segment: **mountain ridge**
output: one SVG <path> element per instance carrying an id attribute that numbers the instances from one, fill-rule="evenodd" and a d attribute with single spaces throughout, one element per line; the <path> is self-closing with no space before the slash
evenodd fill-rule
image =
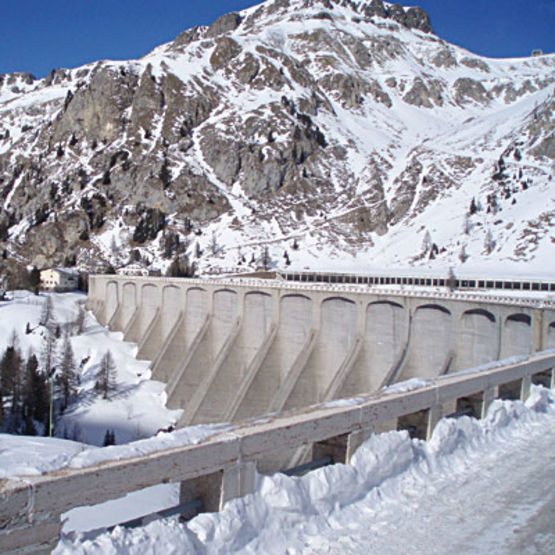
<path id="1" fill-rule="evenodd" d="M 475 55 L 434 36 L 428 16 L 419 8 L 400 9 L 381 2 L 277 0 L 222 17 L 208 27 L 190 29 L 138 60 L 97 62 L 72 70 L 59 70 L 37 83 L 24 73 L 0 78 L 0 237 L 9 255 L 40 266 L 65 262 L 85 268 L 98 259 L 117 267 L 131 261 L 165 271 L 176 258 L 194 260 L 202 271 L 217 268 L 253 268 L 262 264 L 267 245 L 271 266 L 366 269 L 372 265 L 462 266 L 495 264 L 506 269 L 541 271 L 552 241 L 553 211 L 549 207 L 555 153 L 553 116 L 555 55 L 524 59 L 494 60 Z"/>

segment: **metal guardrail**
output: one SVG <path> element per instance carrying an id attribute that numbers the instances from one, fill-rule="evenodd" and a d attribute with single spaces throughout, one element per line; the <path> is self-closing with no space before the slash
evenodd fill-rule
<path id="1" fill-rule="evenodd" d="M 195 492 L 193 499 L 201 498 L 208 510 L 215 510 L 228 500 L 253 491 L 255 479 L 246 479 L 246 470 L 254 472 L 255 463 L 277 451 L 290 451 L 312 444 L 347 437 L 346 451 L 356 449 L 356 438 L 363 431 L 400 417 L 426 411 L 435 418 L 447 402 L 482 393 L 484 405 L 493 399 L 500 386 L 520 380 L 523 392 L 528 389 L 533 375 L 547 371 L 551 372 L 552 387 L 555 355 L 552 351 L 534 355 L 523 361 L 508 363 L 504 366 L 460 373 L 431 380 L 424 388 L 403 392 L 386 392 L 381 395 L 362 397 L 339 403 L 332 402 L 252 422 L 248 421 L 198 444 L 179 447 L 125 460 L 110 461 L 91 467 L 76 469 L 66 468 L 40 476 L 0 481 L 0 552 L 55 541 L 60 529 L 60 515 L 76 506 L 92 505 L 120 497 L 128 493 L 161 483 L 178 482 Z M 219 505 L 208 502 L 209 497 L 198 496 L 199 484 L 203 485 L 205 491 L 217 492 Z"/>

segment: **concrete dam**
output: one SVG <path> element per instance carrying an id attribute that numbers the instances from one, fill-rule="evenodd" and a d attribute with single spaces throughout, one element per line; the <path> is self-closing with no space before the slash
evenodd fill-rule
<path id="1" fill-rule="evenodd" d="M 88 305 L 101 323 L 123 333 L 125 340 L 138 343 L 138 358 L 152 361 L 152 378 L 167 383 L 168 407 L 185 409 L 179 425 L 238 420 L 372 392 L 388 385 L 414 377 L 431 378 L 501 359 L 555 347 L 555 306 L 553 302 L 483 293 L 441 292 L 383 289 L 369 285 L 324 284 L 242 278 L 224 279 L 189 279 L 99 275 L 90 277 Z"/>

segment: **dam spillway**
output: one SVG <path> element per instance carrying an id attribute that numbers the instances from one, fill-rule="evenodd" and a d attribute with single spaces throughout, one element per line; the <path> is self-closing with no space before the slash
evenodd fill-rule
<path id="1" fill-rule="evenodd" d="M 123 333 L 126 340 L 138 343 L 138 358 L 152 360 L 152 378 L 167 383 L 168 407 L 185 409 L 179 425 L 236 420 L 372 392 L 391 384 L 411 378 L 431 378 L 512 356 L 525 355 L 555 346 L 555 303 L 527 298 L 462 292 L 383 289 L 369 285 L 300 283 L 288 281 L 236 278 L 232 279 L 190 279 L 99 275 L 90 277 L 88 306 L 101 323 Z"/>

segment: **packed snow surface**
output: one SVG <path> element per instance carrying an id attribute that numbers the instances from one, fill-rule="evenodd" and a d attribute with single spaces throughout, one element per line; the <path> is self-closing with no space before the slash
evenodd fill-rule
<path id="1" fill-rule="evenodd" d="M 527 402 L 495 400 L 484 420 L 465 418 L 441 420 L 429 442 L 409 438 L 407 432 L 391 432 L 371 437 L 356 453 L 350 465 L 337 464 L 313 471 L 302 477 L 289 477 L 282 474 L 258 477 L 256 493 L 228 503 L 221 513 L 201 514 L 184 526 L 175 518 L 157 521 L 136 529 L 115 528 L 112 532 L 65 533 L 54 553 L 258 553 L 405 553 L 409 551 L 423 553 L 549 553 L 555 550 L 555 536 L 550 515 L 555 507 L 555 391 L 535 386 Z M 175 502 L 175 492 L 152 493 L 153 503 L 160 505 L 160 498 Z M 146 509 L 148 496 L 142 494 Z"/>

